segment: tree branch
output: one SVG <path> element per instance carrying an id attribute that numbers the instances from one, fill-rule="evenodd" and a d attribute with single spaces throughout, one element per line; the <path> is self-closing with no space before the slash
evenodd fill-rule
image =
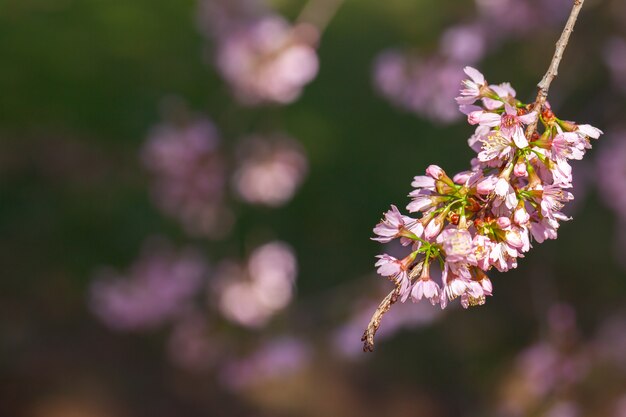
<path id="1" fill-rule="evenodd" d="M 390 309 L 393 304 L 396 303 L 399 297 L 400 283 L 396 282 L 396 288 L 387 295 L 380 304 L 371 319 L 361 339 L 364 343 L 363 352 L 373 352 L 374 348 L 374 337 L 381 323 L 382 318 Z M 424 263 L 421 261 L 412 268 L 409 274 L 409 280 L 413 281 L 422 271 Z"/>
<path id="2" fill-rule="evenodd" d="M 562 33 L 556 44 L 556 49 L 547 71 L 537 86 L 539 89 L 538 94 L 533 107 L 533 111 L 537 111 L 539 116 L 546 101 L 550 86 L 552 82 L 558 74 L 558 69 L 564 53 L 569 41 L 570 36 L 574 29 L 580 11 L 585 0 L 575 0 L 569 17 Z M 529 139 L 535 133 L 538 121 L 534 121 L 528 128 L 526 134 Z"/>
<path id="3" fill-rule="evenodd" d="M 399 287 L 395 287 L 382 301 L 372 317 L 367 328 L 362 336 L 361 341 L 364 342 L 363 351 L 366 352 L 373 352 L 374 348 L 374 337 L 380 325 L 382 318 L 390 309 L 393 304 L 398 300 L 399 294 Z"/>

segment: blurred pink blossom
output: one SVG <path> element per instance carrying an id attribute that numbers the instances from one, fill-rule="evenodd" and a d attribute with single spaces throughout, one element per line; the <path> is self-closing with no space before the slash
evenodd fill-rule
<path id="1" fill-rule="evenodd" d="M 238 148 L 238 166 L 233 179 L 235 188 L 240 198 L 249 203 L 265 205 L 275 207 L 283 205 L 291 199 L 303 181 L 308 171 L 308 164 L 305 154 L 298 142 L 284 135 L 275 135 L 267 138 L 258 136 L 248 138 L 242 141 Z"/>
<path id="2" fill-rule="evenodd" d="M 126 273 L 119 273 L 113 270 L 102 270 L 95 278 L 90 289 L 90 307 L 99 319 L 112 329 L 129 331 L 153 329 L 177 317 L 189 308 L 193 297 L 203 284 L 208 272 L 208 268 L 206 262 L 197 250 L 189 248 L 178 251 L 174 250 L 168 243 L 160 242 L 149 242 L 145 245 L 139 258 L 134 262 Z"/>
<path id="3" fill-rule="evenodd" d="M 318 35 L 312 33 L 316 30 L 309 26 L 299 26 L 293 27 L 280 17 L 268 15 L 253 22 L 244 27 L 239 27 L 218 39 L 216 58 L 217 67 L 220 73 L 233 89 L 235 96 L 245 105 L 257 105 L 267 103 L 287 104 L 296 100 L 301 94 L 303 87 L 316 77 L 318 69 L 318 57 L 311 39 L 317 39 Z"/>
<path id="4" fill-rule="evenodd" d="M 477 23 L 472 23 L 449 27 L 443 34 L 440 40 L 440 53 L 451 60 L 468 65 L 474 64 L 483 58 L 487 51 L 487 28 Z"/>
<path id="5" fill-rule="evenodd" d="M 219 150 L 219 139 L 217 131 L 211 121 L 200 119 L 180 126 L 162 124 L 153 129 L 141 152 L 142 163 L 153 176 L 152 193 L 157 205 L 165 213 L 180 221 L 188 233 L 195 236 L 200 235 L 212 238 L 221 238 L 229 231 L 233 221 L 232 215 L 223 204 L 226 177 L 224 160 Z"/>
<path id="6" fill-rule="evenodd" d="M 422 57 L 397 50 L 386 50 L 379 54 L 374 62 L 373 77 L 375 87 L 381 95 L 400 108 L 411 111 L 438 123 L 448 123 L 458 120 L 462 117 L 454 100 L 464 76 L 461 65 L 449 60 L 439 57 Z"/>
<path id="7" fill-rule="evenodd" d="M 297 264 L 294 252 L 288 245 L 282 242 L 275 241 L 262 245 L 254 250 L 245 265 L 230 261 L 224 261 L 218 267 L 215 276 L 214 292 L 217 293 L 219 309 L 226 318 L 242 326 L 256 328 L 264 325 L 278 312 L 287 306 L 293 297 L 294 285 L 297 273 Z"/>

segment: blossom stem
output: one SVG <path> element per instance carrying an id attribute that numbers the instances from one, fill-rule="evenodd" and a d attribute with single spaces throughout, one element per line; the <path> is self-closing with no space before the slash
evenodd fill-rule
<path id="1" fill-rule="evenodd" d="M 541 80 L 537 85 L 539 89 L 533 108 L 539 114 L 541 114 L 541 110 L 547 99 L 550 86 L 552 82 L 558 74 L 558 69 L 564 53 L 569 41 L 570 36 L 574 29 L 580 11 L 585 0 L 575 0 L 569 17 L 562 33 L 556 44 L 556 48 L 549 67 L 547 71 Z M 536 130 L 538 121 L 538 120 L 529 125 L 525 136 L 529 139 Z"/>

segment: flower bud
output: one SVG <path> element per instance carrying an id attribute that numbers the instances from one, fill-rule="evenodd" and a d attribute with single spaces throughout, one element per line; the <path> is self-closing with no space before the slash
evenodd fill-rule
<path id="1" fill-rule="evenodd" d="M 436 217 L 429 222 L 424 231 L 424 235 L 426 239 L 431 240 L 437 236 L 438 236 L 442 229 L 444 221 L 444 217 L 441 216 L 446 213 L 442 213 L 442 214 Z"/>
<path id="2" fill-rule="evenodd" d="M 516 224 L 520 225 L 524 225 L 528 223 L 530 219 L 530 216 L 526 210 L 523 205 L 519 205 L 514 212 L 514 220 Z"/>
<path id="3" fill-rule="evenodd" d="M 446 175 L 444 170 L 443 169 L 436 165 L 430 165 L 426 170 L 426 174 L 435 179 L 442 179 L 442 177 Z"/>
<path id="4" fill-rule="evenodd" d="M 507 217 L 499 217 L 496 222 L 501 229 L 505 229 L 511 226 L 511 222 L 509 218 Z"/>
<path id="5" fill-rule="evenodd" d="M 499 179 L 495 176 L 489 176 L 480 181 L 477 185 L 477 190 L 478 194 L 485 195 L 489 194 L 493 191 L 498 180 Z"/>
<path id="6" fill-rule="evenodd" d="M 525 161 L 519 160 L 521 161 L 518 161 L 514 168 L 513 172 L 515 176 L 520 177 L 525 177 L 528 175 Z"/>

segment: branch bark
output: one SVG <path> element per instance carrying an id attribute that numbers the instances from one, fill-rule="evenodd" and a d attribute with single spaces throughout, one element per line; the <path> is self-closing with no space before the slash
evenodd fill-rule
<path id="1" fill-rule="evenodd" d="M 380 326 L 382 318 L 390 309 L 393 304 L 398 300 L 399 295 L 398 287 L 395 287 L 382 301 L 372 317 L 367 328 L 362 336 L 361 341 L 364 342 L 363 351 L 366 352 L 373 352 L 374 348 L 374 338 L 377 331 Z"/>
<path id="2" fill-rule="evenodd" d="M 396 303 L 399 297 L 400 289 L 400 283 L 396 283 L 396 288 L 387 295 L 379 305 L 372 317 L 361 339 L 364 343 L 363 352 L 373 352 L 374 348 L 374 338 L 377 331 L 380 326 L 382 318 L 390 309 L 392 305 Z M 412 268 L 409 274 L 409 280 L 413 281 L 421 272 L 424 265 L 423 261 L 421 261 Z"/>
<path id="3" fill-rule="evenodd" d="M 558 74 L 558 69 L 570 37 L 578 18 L 579 13 L 585 0 L 574 0 L 573 6 L 566 24 L 560 37 L 556 44 L 556 49 L 547 71 L 537 86 L 539 90 L 532 110 L 537 112 L 539 116 L 547 99 L 550 86 L 552 82 Z M 539 119 L 529 126 L 526 133 L 528 139 L 535 133 Z"/>

